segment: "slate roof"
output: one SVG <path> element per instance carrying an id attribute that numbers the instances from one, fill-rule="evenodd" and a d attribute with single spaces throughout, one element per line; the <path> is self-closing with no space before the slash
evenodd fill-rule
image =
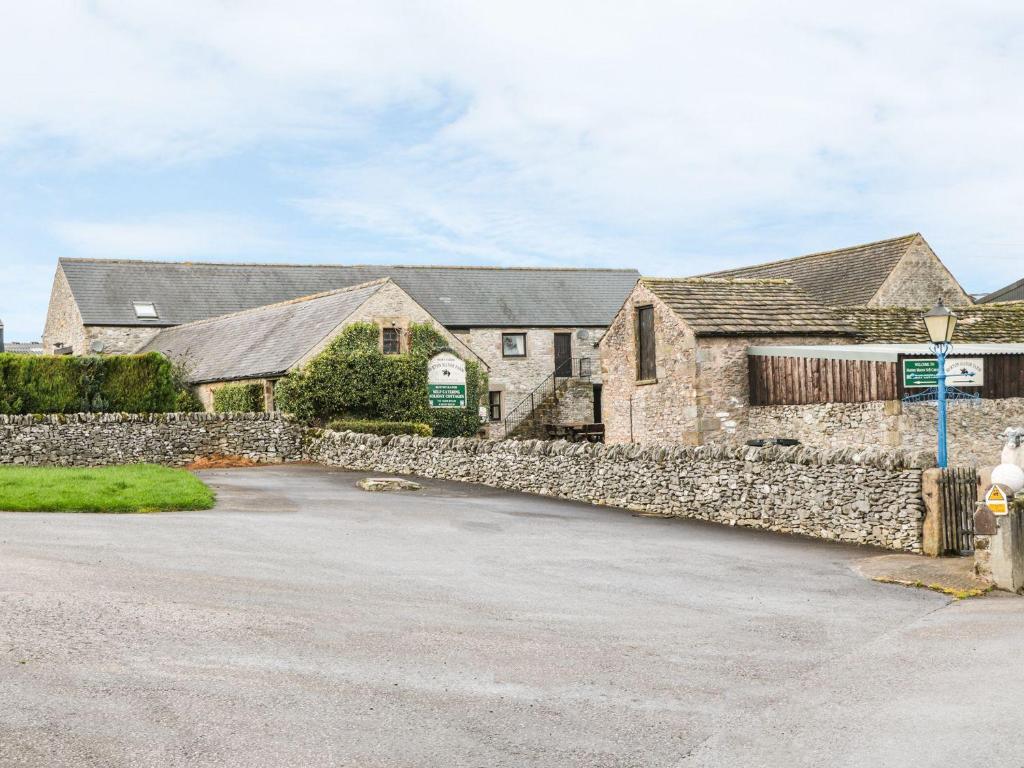
<path id="1" fill-rule="evenodd" d="M 4 342 L 4 352 L 15 354 L 42 354 L 44 349 L 41 342 Z"/>
<path id="2" fill-rule="evenodd" d="M 953 343 L 1024 343 L 1024 301 L 977 305 L 954 308 L 958 321 L 954 334 Z M 845 318 L 861 332 L 865 343 L 927 343 L 928 339 L 922 317 L 929 308 L 843 308 L 842 312 Z"/>
<path id="3" fill-rule="evenodd" d="M 789 279 L 817 300 L 829 306 L 853 306 L 867 304 L 879 289 L 919 234 L 915 233 L 891 239 L 831 251 L 816 253 L 788 259 L 712 273 L 705 277 L 731 277 Z"/>
<path id="4" fill-rule="evenodd" d="M 160 351 L 173 360 L 183 362 L 191 383 L 280 376 L 285 373 L 382 287 L 388 280 L 374 282 L 279 303 L 164 329 L 141 351 Z"/>
<path id="5" fill-rule="evenodd" d="M 789 280 L 771 279 L 730 279 L 705 277 L 676 279 L 642 278 L 641 282 L 663 301 L 691 327 L 698 336 L 852 335 L 856 332 L 832 310 L 817 302 Z"/>
<path id="6" fill-rule="evenodd" d="M 61 258 L 60 262 L 86 325 L 159 326 L 176 325 L 390 277 L 444 326 L 607 326 L 640 276 L 635 270 L 608 270 L 362 265 L 284 265 L 195 263 Z M 133 301 L 155 302 L 160 317 L 156 320 L 140 320 L 135 316 Z"/>
<path id="7" fill-rule="evenodd" d="M 1007 302 L 1024 300 L 1024 278 L 1004 287 L 985 295 L 976 301 L 980 303 Z"/>

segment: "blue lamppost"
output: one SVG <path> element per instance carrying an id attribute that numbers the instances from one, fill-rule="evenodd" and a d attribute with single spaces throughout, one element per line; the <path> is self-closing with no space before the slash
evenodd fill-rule
<path id="1" fill-rule="evenodd" d="M 945 365 L 946 356 L 951 347 L 951 341 L 958 317 L 945 306 L 943 301 L 940 297 L 935 307 L 925 314 L 923 318 L 931 344 L 931 348 L 937 359 L 937 399 L 938 421 L 938 444 L 937 463 L 940 468 L 946 468 L 948 464 L 947 437 L 947 395 Z"/>

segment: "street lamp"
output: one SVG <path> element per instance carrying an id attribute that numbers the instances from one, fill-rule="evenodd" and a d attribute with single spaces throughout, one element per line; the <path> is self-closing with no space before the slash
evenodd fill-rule
<path id="1" fill-rule="evenodd" d="M 957 322 L 957 315 L 947 308 L 940 296 L 937 303 L 923 318 L 931 344 L 931 348 L 937 358 L 937 394 L 938 416 L 938 466 L 945 469 L 948 463 L 947 448 L 947 409 L 945 359 L 951 345 L 951 341 Z"/>

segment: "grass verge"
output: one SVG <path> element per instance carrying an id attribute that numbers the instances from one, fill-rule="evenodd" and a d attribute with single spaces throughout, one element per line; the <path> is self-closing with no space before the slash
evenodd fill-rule
<path id="1" fill-rule="evenodd" d="M 988 586 L 973 588 L 960 588 L 950 587 L 938 584 L 928 584 L 921 581 L 909 581 L 883 577 L 875 577 L 871 580 L 879 583 L 892 584 L 915 588 L 926 589 L 950 596 L 957 600 L 962 600 L 981 596 L 993 590 L 993 586 Z"/>
<path id="2" fill-rule="evenodd" d="M 216 500 L 213 492 L 191 473 L 182 470 L 146 464 L 91 468 L 35 467 L 0 467 L 0 511 L 41 511 L 123 513 L 210 509 Z"/>

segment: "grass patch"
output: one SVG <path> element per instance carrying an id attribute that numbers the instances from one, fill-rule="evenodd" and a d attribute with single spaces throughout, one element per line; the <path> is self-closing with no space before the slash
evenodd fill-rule
<path id="1" fill-rule="evenodd" d="M 214 505 L 215 497 L 212 491 L 196 477 L 187 471 L 148 464 L 88 468 L 39 467 L 0 467 L 0 511 L 48 511 L 122 513 L 209 509 Z"/>
<path id="2" fill-rule="evenodd" d="M 922 589 L 926 589 L 947 595 L 957 600 L 963 600 L 981 596 L 993 590 L 994 586 L 987 586 L 975 588 L 960 589 L 937 584 L 928 584 L 919 580 L 909 581 L 883 577 L 876 577 L 871 580 L 881 583 L 898 585 Z"/>

